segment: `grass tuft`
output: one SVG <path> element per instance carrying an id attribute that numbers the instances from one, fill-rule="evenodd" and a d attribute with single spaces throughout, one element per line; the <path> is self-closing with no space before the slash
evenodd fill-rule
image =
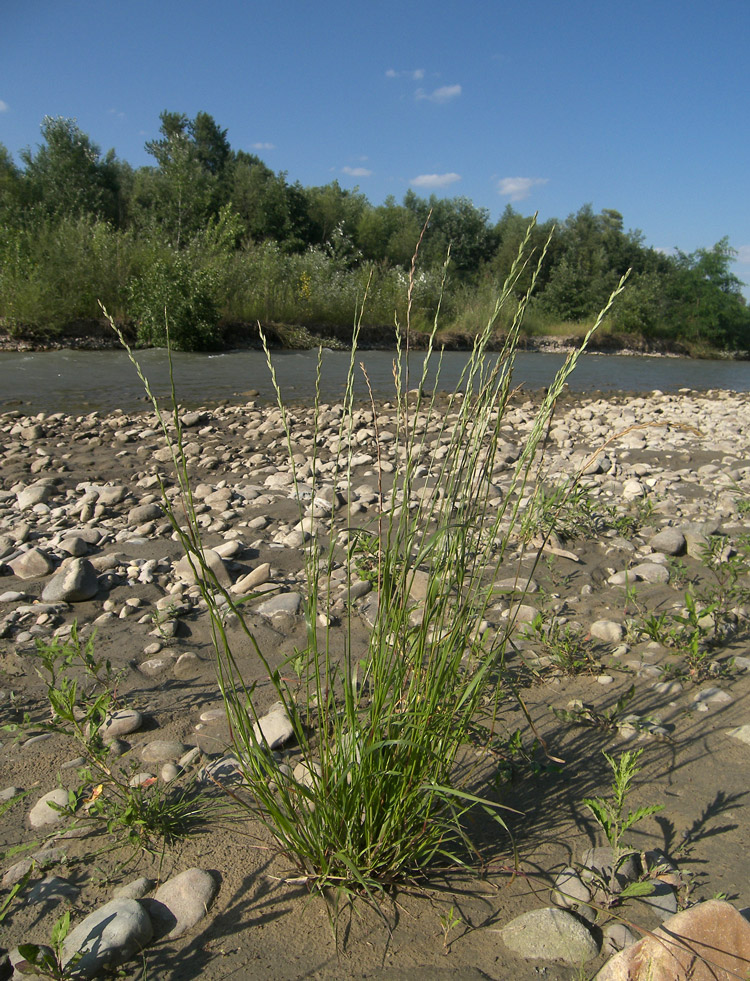
<path id="1" fill-rule="evenodd" d="M 501 469 L 498 453 L 503 418 L 512 390 L 513 368 L 521 324 L 547 247 L 535 256 L 528 248 L 532 224 L 483 329 L 479 331 L 456 390 L 439 400 L 440 353 L 436 350 L 439 302 L 426 353 L 417 359 L 400 342 L 402 326 L 408 339 L 417 264 L 416 252 L 407 289 L 405 324 L 397 323 L 392 430 L 397 468 L 391 476 L 379 467 L 378 518 L 366 534 L 339 521 L 334 508 L 325 519 L 312 513 L 310 489 L 331 483 L 350 501 L 354 484 L 355 380 L 362 307 L 355 320 L 350 366 L 339 423 L 335 466 L 324 471 L 314 450 L 304 480 L 295 469 L 293 423 L 266 349 L 289 454 L 300 518 L 311 531 L 305 549 L 307 647 L 295 657 L 298 687 L 285 680 L 256 642 L 242 609 L 216 580 L 205 561 L 188 478 L 176 394 L 171 424 L 163 416 L 131 352 L 170 446 L 182 496 L 180 514 L 165 496 L 165 505 L 186 552 L 197 571 L 211 619 L 218 677 L 244 782 L 237 800 L 269 830 L 297 880 L 302 877 L 311 890 L 348 898 L 356 894 L 373 900 L 393 883 L 421 878 L 437 867 L 475 867 L 481 860 L 467 830 L 469 812 L 481 812 L 504 831 L 503 808 L 484 794 L 477 770 L 477 744 L 488 731 L 502 693 L 506 645 L 515 626 L 513 617 L 486 629 L 501 568 L 520 538 L 524 489 L 533 480 L 555 403 L 590 338 L 623 286 L 622 280 L 595 324 L 550 384 L 513 472 L 510 491 L 499 501 L 492 477 Z M 235 613 L 291 722 L 297 749 L 289 761 L 270 751 L 259 728 L 255 691 L 246 684 L 224 627 L 226 607 Z M 335 652 L 332 635 L 334 570 L 344 562 L 348 586 L 365 572 L 375 587 L 373 626 L 364 650 L 354 648 L 350 605 L 345 653 Z M 487 347 L 499 318 L 509 324 L 504 350 L 490 358 Z M 314 411 L 314 447 L 321 429 L 320 353 Z M 519 301 L 513 298 L 520 276 L 531 269 L 531 286 Z M 438 377 L 432 392 L 425 385 L 430 370 Z M 381 411 L 371 406 L 377 437 Z"/>

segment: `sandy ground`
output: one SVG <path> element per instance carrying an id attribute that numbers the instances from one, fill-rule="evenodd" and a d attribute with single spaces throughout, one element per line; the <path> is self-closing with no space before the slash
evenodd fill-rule
<path id="1" fill-rule="evenodd" d="M 659 849 L 681 869 L 680 905 L 723 893 L 740 909 L 750 904 L 749 748 L 732 731 L 750 722 L 750 676 L 734 658 L 749 655 L 742 609 L 736 630 L 711 651 L 715 666 L 702 679 L 663 673 L 680 659 L 631 629 L 616 643 L 591 638 L 590 626 L 603 619 L 619 624 L 682 607 L 688 583 L 714 583 L 695 541 L 679 559 L 664 558 L 670 581 L 611 584 L 610 576 L 654 557 L 648 541 L 665 526 L 723 534 L 736 543 L 747 530 L 741 500 L 750 499 L 749 398 L 723 393 L 603 400 L 583 396 L 560 405 L 550 437 L 550 466 L 601 445 L 604 433 L 666 418 L 699 426 L 701 435 L 678 429 L 631 433 L 606 449 L 611 469 L 588 480 L 593 498 L 646 521 L 624 535 L 607 528 L 559 539 L 557 554 L 545 552 L 532 575 L 539 588 L 525 602 L 564 619 L 585 639 L 596 663 L 572 676 L 545 661 L 542 644 L 520 640 L 508 664 L 535 731 L 513 697 L 504 700 L 496 732 L 519 735 L 524 751 L 495 756 L 492 776 L 507 810 L 507 835 L 476 822 L 483 867 L 475 877 L 449 869 L 385 896 L 380 916 L 364 904 L 342 916 L 334 939 L 324 904 L 299 885 L 283 882 L 290 864 L 273 852 L 262 832 L 234 813 L 154 857 L 104 850 L 106 838 L 63 840 L 67 861 L 53 871 L 81 889 L 73 903 L 29 904 L 22 895 L 1 924 L 2 946 L 45 939 L 61 910 L 72 907 L 75 920 L 111 897 L 113 888 L 142 874 L 159 881 L 193 865 L 214 871 L 221 882 L 218 897 L 198 927 L 178 941 L 158 943 L 127 967 L 127 977 L 157 979 L 445 978 L 554 979 L 592 978 L 606 957 L 575 966 L 513 955 L 499 933 L 515 915 L 549 905 L 554 874 L 601 840 L 582 799 L 607 792 L 610 777 L 602 753 L 638 747 L 644 755 L 629 805 L 662 804 L 663 811 L 640 822 L 628 838 L 638 850 Z M 200 714 L 220 704 L 206 615 L 189 606 L 167 638 L 154 631 L 156 605 L 175 583 L 173 569 L 182 552 L 163 521 L 128 524 L 128 510 L 156 495 L 152 475 L 170 467 L 156 456 L 162 444 L 149 415 L 24 418 L 8 412 L 0 418 L 3 457 L 0 479 L 0 532 L 8 541 L 0 577 L 0 714 L 6 723 L 44 715 L 43 687 L 35 672 L 35 644 L 77 621 L 85 635 L 96 622 L 96 651 L 119 671 L 118 704 L 142 711 L 147 722 L 129 738 L 133 754 L 156 733 L 218 755 L 229 744 L 228 731 L 221 723 L 201 723 Z M 303 552 L 289 543 L 297 512 L 286 485 L 265 493 L 269 476 L 283 469 L 286 452 L 269 408 L 252 405 L 206 409 L 185 433 L 199 448 L 191 459 L 193 483 L 233 490 L 233 505 L 205 505 L 206 545 L 242 544 L 225 562 L 233 582 L 268 561 L 272 580 L 289 590 L 304 586 Z M 3 871 L 15 861 L 7 847 L 44 838 L 28 826 L 28 811 L 42 792 L 76 785 L 76 770 L 64 767 L 78 752 L 61 736 L 25 745 L 8 733 L 0 735 L 0 790 L 11 785 L 30 793 L 0 818 Z M 60 565 L 63 539 L 88 526 L 103 534 L 87 547 L 87 559 L 115 555 L 109 570 L 102 562 L 96 596 L 39 614 L 34 608 L 53 573 L 25 579 L 13 573 L 8 557 L 36 545 Z M 649 723 L 642 729 L 597 728 L 564 722 L 550 711 L 578 700 L 602 712 L 635 685 L 627 710 Z M 280 666 L 305 639 L 301 616 L 248 614 L 262 649 Z M 259 678 L 259 707 L 273 700 L 256 659 L 238 631 L 229 631 L 247 679 Z M 644 902 L 629 901 L 616 912 L 639 928 L 653 928 L 660 919 Z M 40 505 L 20 509 L 18 491 L 53 476 L 55 493 Z M 91 486 L 124 486 L 124 500 L 97 510 Z M 520 399 L 508 420 L 509 445 L 533 406 Z M 366 596 L 355 611 L 355 643 L 367 644 Z M 139 668 L 149 657 L 167 655 L 168 668 L 152 677 Z M 353 486 L 374 485 L 372 461 L 359 466 Z M 236 488 L 251 484 L 265 490 L 258 497 L 236 495 Z M 630 499 L 623 489 L 628 480 L 641 481 L 642 493 Z M 136 574 L 154 559 L 152 581 Z M 176 655 L 195 655 L 177 669 Z M 263 433 L 258 419 L 273 421 Z M 363 505 L 358 521 L 372 515 Z"/>

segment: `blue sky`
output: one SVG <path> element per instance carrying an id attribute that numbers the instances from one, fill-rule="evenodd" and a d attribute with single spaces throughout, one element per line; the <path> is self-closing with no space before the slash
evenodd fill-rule
<path id="1" fill-rule="evenodd" d="M 12 153 L 37 144 L 43 115 L 73 116 L 95 142 L 136 166 L 152 162 L 142 145 L 158 133 L 160 111 L 209 112 L 227 132 L 232 147 L 257 153 L 269 166 L 308 186 L 337 180 L 345 187 L 358 186 L 375 205 L 392 193 L 399 201 L 410 186 L 422 195 L 467 196 L 497 219 L 508 202 L 525 214 L 564 218 L 584 204 L 621 211 L 626 228 L 641 228 L 648 244 L 664 249 L 709 247 L 725 235 L 739 252 L 736 274 L 750 282 L 750 111 L 750 0 L 524 0 L 360 2 L 356 0 L 95 0 L 4 0 L 0 14 L 0 140 Z"/>

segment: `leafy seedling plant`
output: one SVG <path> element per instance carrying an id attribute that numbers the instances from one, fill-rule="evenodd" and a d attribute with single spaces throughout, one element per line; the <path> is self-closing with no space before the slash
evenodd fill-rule
<path id="1" fill-rule="evenodd" d="M 70 929 L 70 911 L 66 911 L 57 921 L 52 930 L 49 944 L 19 944 L 18 951 L 23 960 L 16 968 L 19 974 L 26 974 L 61 981 L 68 981 L 77 977 L 76 967 L 82 956 L 79 952 L 67 960 L 64 956 L 64 944 Z"/>
<path id="2" fill-rule="evenodd" d="M 664 670 L 665 674 L 698 681 L 716 673 L 711 666 L 713 662 L 711 654 L 716 635 L 713 617 L 719 606 L 719 600 L 699 607 L 693 592 L 689 589 L 685 594 L 685 607 L 683 613 L 664 613 L 657 615 L 652 614 L 643 620 L 643 630 L 650 639 L 662 645 L 683 659 L 685 665 L 669 665 Z"/>
<path id="3" fill-rule="evenodd" d="M 440 923 L 443 935 L 443 946 L 445 955 L 449 954 L 451 945 L 450 936 L 451 932 L 463 924 L 463 920 L 456 912 L 454 906 L 451 906 L 447 913 L 440 915 Z"/>
<path id="4" fill-rule="evenodd" d="M 420 879 L 437 867 L 474 869 L 477 855 L 467 831 L 467 812 L 481 811 L 504 828 L 498 804 L 475 793 L 474 772 L 458 765 L 480 709 L 501 693 L 505 650 L 513 621 L 491 632 L 483 628 L 506 553 L 517 540 L 525 488 L 533 479 L 553 408 L 590 337 L 625 284 L 622 280 L 579 351 L 570 355 L 546 392 L 510 478 L 510 491 L 498 506 L 493 482 L 504 414 L 512 391 L 512 375 L 521 323 L 545 253 L 535 257 L 530 290 L 517 301 L 515 289 L 527 265 L 530 228 L 490 318 L 479 332 L 463 376 L 444 402 L 437 402 L 438 381 L 427 383 L 431 367 L 439 379 L 439 357 L 433 354 L 438 322 L 436 318 L 414 378 L 408 343 L 416 258 L 409 278 L 406 329 L 396 331 L 395 392 L 388 424 L 398 468 L 387 492 L 379 481 L 377 531 L 352 561 L 348 523 L 342 529 L 335 509 L 324 519 L 311 511 L 310 487 L 332 483 L 349 500 L 354 499 L 356 434 L 355 383 L 360 317 L 355 319 L 350 365 L 331 459 L 323 465 L 316 452 L 323 439 L 320 386 L 323 352 L 319 356 L 310 453 L 303 478 L 296 465 L 294 418 L 281 393 L 267 346 L 266 351 L 302 525 L 311 533 L 305 547 L 307 644 L 301 700 L 315 711 L 304 718 L 294 694 L 261 647 L 230 593 L 220 585 L 206 562 L 191 490 L 176 394 L 167 421 L 131 351 L 130 357 L 148 393 L 172 455 L 181 498 L 178 506 L 165 495 L 165 507 L 195 573 L 210 615 L 218 679 L 244 781 L 235 798 L 273 837 L 295 880 L 332 900 L 334 924 L 339 903 L 364 896 L 381 910 L 377 898 L 395 883 Z M 296 768 L 266 745 L 254 687 L 245 683 L 220 612 L 227 603 L 237 614 L 239 624 L 293 726 Z M 342 655 L 333 644 L 331 607 L 343 584 L 333 573 L 346 563 L 344 590 L 363 574 L 356 558 L 366 558 L 379 600 L 364 651 L 348 642 Z M 488 348 L 500 311 L 512 303 L 516 312 L 500 355 L 489 357 Z M 376 446 L 385 412 L 372 405 Z M 349 604 L 344 630 L 352 637 L 355 613 Z M 440 494 L 417 495 L 427 477 Z"/>
<path id="5" fill-rule="evenodd" d="M 605 752 L 603 754 L 612 771 L 611 797 L 584 798 L 583 803 L 588 808 L 604 835 L 611 849 L 612 857 L 610 874 L 608 878 L 593 870 L 588 870 L 607 899 L 608 905 L 615 905 L 628 898 L 649 895 L 653 890 L 653 884 L 648 881 L 631 881 L 621 887 L 618 875 L 626 861 L 639 852 L 627 844 L 624 839 L 628 831 L 644 818 L 664 810 L 662 805 L 648 805 L 626 811 L 626 802 L 633 780 L 640 770 L 639 761 L 643 751 L 624 751 L 617 760 Z"/>
<path id="6" fill-rule="evenodd" d="M 547 617 L 543 612 L 537 611 L 526 632 L 526 637 L 536 643 L 541 654 L 549 659 L 550 666 L 569 676 L 585 673 L 590 673 L 600 669 L 601 665 L 587 642 L 569 624 L 561 624 L 555 616 Z"/>

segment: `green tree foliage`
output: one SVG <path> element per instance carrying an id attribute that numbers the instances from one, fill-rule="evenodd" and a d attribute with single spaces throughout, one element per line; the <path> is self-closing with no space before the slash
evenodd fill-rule
<path id="1" fill-rule="evenodd" d="M 74 119 L 46 116 L 40 128 L 44 142 L 35 153 L 27 147 L 21 154 L 24 170 L 25 197 L 27 204 L 40 206 L 49 216 L 76 216 L 87 215 L 116 220 L 118 213 L 118 170 L 113 149 L 102 158 L 100 149 L 78 126 Z"/>
<path id="2" fill-rule="evenodd" d="M 737 254 L 725 236 L 710 249 L 699 249 L 689 255 L 678 250 L 671 260 L 673 274 L 669 282 L 669 296 L 670 302 L 669 318 L 673 333 L 678 330 L 689 339 L 705 342 L 715 347 L 750 347 L 750 311 L 741 291 L 743 284 L 731 271 L 730 264 Z"/>
<path id="3" fill-rule="evenodd" d="M 473 334 L 486 321 L 497 283 L 505 281 L 532 220 L 508 206 L 496 224 L 467 198 L 423 198 L 410 189 L 399 204 L 392 196 L 374 207 L 359 189 L 345 189 L 337 182 L 307 188 L 268 167 L 257 155 L 231 148 L 227 133 L 210 114 L 163 111 L 157 136 L 145 144 L 154 164 L 133 169 L 110 151 L 105 155 L 73 119 L 44 117 L 41 144 L 20 154 L 20 167 L 0 144 L 0 319 L 7 326 L 59 329 L 76 319 L 97 316 L 97 298 L 136 326 L 141 343 L 163 343 L 166 306 L 176 347 L 208 347 L 216 342 L 218 320 L 273 319 L 297 323 L 348 324 L 368 282 L 373 323 L 392 322 L 416 246 L 422 236 L 412 312 L 415 322 L 428 324 L 441 294 L 445 258 L 451 256 L 441 303 L 460 336 Z M 552 324 L 584 322 L 599 310 L 624 272 L 631 271 L 628 287 L 609 317 L 610 327 L 654 341 L 684 342 L 695 349 L 750 349 L 750 311 L 731 267 L 736 254 L 725 238 L 711 248 L 665 256 L 645 246 L 641 232 L 626 230 L 620 212 L 586 205 L 560 223 L 551 220 L 533 226 L 530 241 L 537 256 L 546 248 L 526 326 L 543 331 Z M 519 274 L 515 289 L 519 299 L 531 284 L 533 262 Z"/>

